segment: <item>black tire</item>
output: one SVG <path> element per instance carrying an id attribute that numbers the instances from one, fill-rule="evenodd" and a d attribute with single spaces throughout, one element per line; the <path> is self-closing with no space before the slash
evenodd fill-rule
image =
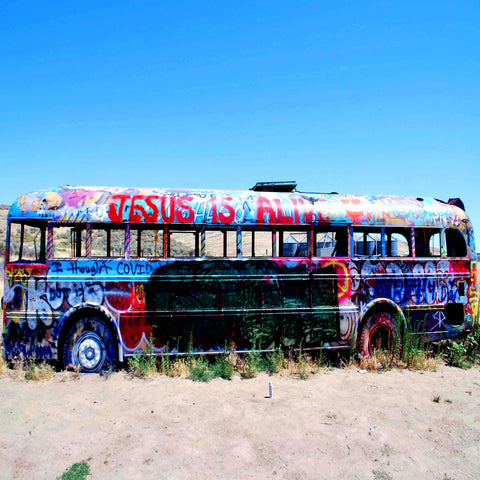
<path id="1" fill-rule="evenodd" d="M 376 312 L 368 317 L 361 331 L 359 343 L 359 350 L 361 355 L 369 357 L 373 354 L 376 349 L 388 350 L 392 355 L 400 353 L 402 345 L 396 320 L 391 314 L 384 312 Z"/>
<path id="2" fill-rule="evenodd" d="M 115 368 L 117 360 L 117 341 L 116 336 L 111 326 L 104 319 L 93 316 L 89 316 L 80 319 L 67 331 L 63 345 L 63 364 L 65 368 L 72 367 L 79 370 L 82 373 L 96 373 Z"/>

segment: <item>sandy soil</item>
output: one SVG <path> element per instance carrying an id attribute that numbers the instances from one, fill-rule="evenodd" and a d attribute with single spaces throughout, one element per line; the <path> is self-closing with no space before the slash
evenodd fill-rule
<path id="1" fill-rule="evenodd" d="M 17 380 L 5 376 L 0 378 L 0 479 L 55 479 L 76 461 L 88 460 L 94 479 L 154 479 L 161 478 L 198 479 L 208 478 L 327 479 L 480 479 L 480 373 L 477 367 L 467 371 L 441 366 L 437 372 L 417 373 L 397 370 L 380 373 L 361 373 L 353 369 L 336 369 L 315 375 L 306 380 L 263 375 L 244 381 L 238 376 L 230 381 L 218 379 L 205 384 L 177 378 L 157 377 L 150 380 L 133 379 L 123 372 L 104 377 L 93 375 L 74 380 L 74 374 L 62 372 L 49 382 L 35 383 Z M 273 381 L 274 397 L 268 398 L 269 380 Z M 434 396 L 441 396 L 438 403 L 433 401 Z"/>

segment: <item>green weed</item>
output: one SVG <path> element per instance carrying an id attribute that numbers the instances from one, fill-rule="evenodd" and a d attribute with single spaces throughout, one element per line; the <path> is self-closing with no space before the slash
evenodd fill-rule
<path id="1" fill-rule="evenodd" d="M 471 360 L 467 358 L 467 349 L 464 343 L 454 341 L 450 341 L 447 347 L 447 360 L 450 365 L 455 367 L 464 368 L 471 368 L 472 364 Z"/>
<path id="2" fill-rule="evenodd" d="M 255 350 L 255 345 L 254 349 L 249 352 L 246 357 L 237 362 L 237 369 L 241 377 L 246 378 L 254 378 L 261 369 L 263 362 L 261 354 L 259 351 Z"/>
<path id="3" fill-rule="evenodd" d="M 480 364 L 480 328 L 476 327 L 464 340 L 448 340 L 443 342 L 444 350 L 444 358 L 447 364 L 456 367 L 467 369 L 472 367 L 472 366 Z"/>
<path id="4" fill-rule="evenodd" d="M 280 348 L 278 348 L 266 355 L 263 364 L 265 370 L 273 374 L 280 373 L 286 366 L 286 361 L 284 351 Z"/>
<path id="5" fill-rule="evenodd" d="M 171 366 L 171 356 L 167 353 L 169 353 L 169 346 L 167 342 L 166 348 L 164 354 L 161 355 L 160 360 L 160 367 L 159 371 L 163 374 L 168 375 L 170 374 Z"/>
<path id="6" fill-rule="evenodd" d="M 130 373 L 135 376 L 141 378 L 146 378 L 154 375 L 158 373 L 157 361 L 153 349 L 153 338 L 151 334 L 150 336 L 148 348 L 144 351 L 135 353 L 132 357 L 128 358 L 128 365 Z"/>
<path id="7" fill-rule="evenodd" d="M 141 378 L 146 378 L 151 376 L 157 373 L 158 371 L 155 357 L 147 354 L 144 351 L 139 353 L 135 353 L 132 357 L 128 358 L 128 362 L 129 370 L 134 376 Z"/>
<path id="8" fill-rule="evenodd" d="M 61 480 L 85 480 L 88 475 L 90 475 L 90 467 L 86 461 L 82 461 L 74 464 L 62 475 Z"/>
<path id="9" fill-rule="evenodd" d="M 214 376 L 228 380 L 232 378 L 235 372 L 234 366 L 232 362 L 230 353 L 225 350 L 222 354 L 217 357 L 213 366 L 212 369 Z"/>
<path id="10" fill-rule="evenodd" d="M 202 357 L 190 357 L 188 364 L 189 372 L 188 378 L 194 381 L 209 382 L 214 376 L 214 372 L 210 368 L 208 361 Z"/>

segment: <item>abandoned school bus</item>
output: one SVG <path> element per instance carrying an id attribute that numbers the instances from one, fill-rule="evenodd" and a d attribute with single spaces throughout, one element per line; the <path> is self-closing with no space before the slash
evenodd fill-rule
<path id="1" fill-rule="evenodd" d="M 281 347 L 312 349 L 342 349 L 356 347 L 367 355 L 376 347 L 399 348 L 403 332 L 427 341 L 456 336 L 470 331 L 477 322 L 478 298 L 476 286 L 477 269 L 472 226 L 459 199 L 445 202 L 429 198 L 303 193 L 296 191 L 294 182 L 260 183 L 249 191 L 219 191 L 131 188 L 63 187 L 24 194 L 11 207 L 8 218 L 4 298 L 4 346 L 7 357 L 23 356 L 58 360 L 65 366 L 72 365 L 84 372 L 97 372 L 145 348 L 156 353 L 219 352 L 228 347 L 238 351 L 265 350 Z"/>

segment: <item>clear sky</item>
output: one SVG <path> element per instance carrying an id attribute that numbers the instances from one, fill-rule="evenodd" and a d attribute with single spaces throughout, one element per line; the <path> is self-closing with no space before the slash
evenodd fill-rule
<path id="1" fill-rule="evenodd" d="M 300 191 L 400 194 L 441 198 L 462 197 L 480 240 L 480 4 L 478 0 L 436 1 L 232 1 L 47 1 L 0 1 L 0 203 L 9 204 L 24 192 L 63 184 L 248 189 L 258 181 L 296 180 Z"/>

